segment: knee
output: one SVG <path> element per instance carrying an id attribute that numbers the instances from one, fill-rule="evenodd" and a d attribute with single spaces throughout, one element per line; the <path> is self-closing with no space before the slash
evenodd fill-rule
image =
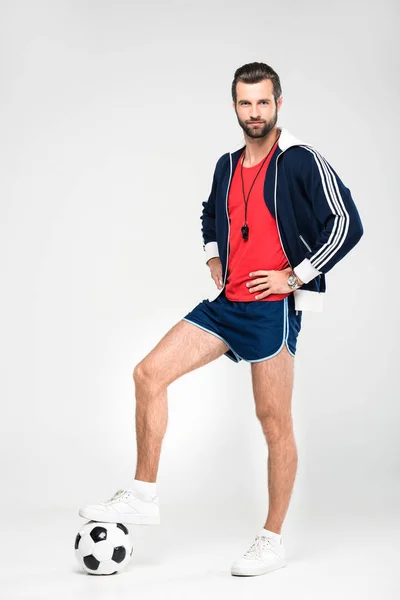
<path id="1" fill-rule="evenodd" d="M 147 366 L 144 361 L 140 361 L 134 368 L 132 376 L 135 384 L 139 385 L 143 385 L 147 382 L 151 380 L 151 370 Z"/>
<path id="2" fill-rule="evenodd" d="M 136 365 L 133 371 L 133 379 L 136 386 L 143 388 L 143 387 L 150 388 L 152 392 L 156 392 L 162 387 L 157 372 L 157 370 L 150 360 L 144 359 Z"/>
<path id="3" fill-rule="evenodd" d="M 289 417 L 285 418 L 270 414 L 256 414 L 259 420 L 268 443 L 274 444 L 278 442 L 287 437 L 291 434 L 292 430 L 292 423 Z"/>

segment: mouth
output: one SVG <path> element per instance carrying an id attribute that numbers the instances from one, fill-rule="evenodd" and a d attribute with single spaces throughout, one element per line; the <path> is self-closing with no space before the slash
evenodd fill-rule
<path id="1" fill-rule="evenodd" d="M 250 125 L 257 125 L 262 124 L 262 122 L 251 122 Z"/>

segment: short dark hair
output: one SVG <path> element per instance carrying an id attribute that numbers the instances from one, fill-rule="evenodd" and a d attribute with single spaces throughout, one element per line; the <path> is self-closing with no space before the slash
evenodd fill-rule
<path id="1" fill-rule="evenodd" d="M 273 86 L 273 93 L 276 104 L 282 93 L 280 81 L 278 74 L 267 64 L 260 62 L 252 62 L 244 65 L 238 68 L 235 72 L 232 84 L 232 98 L 236 106 L 237 99 L 237 92 L 236 88 L 239 81 L 246 83 L 257 83 L 265 79 L 271 79 Z"/>

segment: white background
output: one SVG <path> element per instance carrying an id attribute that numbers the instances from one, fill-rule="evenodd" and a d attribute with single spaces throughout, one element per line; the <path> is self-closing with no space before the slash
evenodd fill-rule
<path id="1" fill-rule="evenodd" d="M 296 354 L 293 416 L 300 463 L 283 534 L 295 558 L 317 521 L 320 532 L 326 526 L 340 553 L 352 526 L 367 535 L 374 526 L 373 543 L 399 529 L 398 252 L 398 41 L 398 8 L 388 0 L 367 8 L 365 2 L 209 2 L 47 1 L 0 1 L 1 66 L 0 131 L 1 388 L 1 512 L 6 521 L 25 517 L 28 524 L 36 508 L 50 516 L 49 533 L 60 518 L 70 518 L 68 545 L 83 522 L 77 512 L 82 503 L 102 501 L 133 480 L 136 462 L 133 368 L 174 324 L 215 288 L 204 260 L 200 226 L 201 202 L 208 198 L 215 163 L 223 153 L 237 149 L 244 142 L 229 95 L 235 69 L 248 62 L 265 61 L 280 74 L 284 100 L 278 122 L 297 137 L 317 147 L 351 190 L 366 232 L 357 246 L 328 275 L 323 313 L 304 313 Z M 163 446 L 157 485 L 165 525 L 177 536 L 179 527 L 197 533 L 202 518 L 209 526 L 210 544 L 230 531 L 243 535 L 240 544 L 224 555 L 227 565 L 264 524 L 267 513 L 266 444 L 254 412 L 249 363 L 236 364 L 224 357 L 174 382 L 169 389 L 169 424 Z M 8 567 L 10 590 L 16 588 L 18 566 Z M 367 584 L 360 571 L 357 589 Z M 355 597 L 345 584 L 337 590 Z M 149 527 L 143 537 L 158 535 Z"/>

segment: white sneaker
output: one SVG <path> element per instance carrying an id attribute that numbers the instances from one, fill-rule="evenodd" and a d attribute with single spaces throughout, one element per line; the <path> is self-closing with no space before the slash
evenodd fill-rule
<path id="1" fill-rule="evenodd" d="M 129 488 L 118 490 L 111 499 L 96 505 L 86 505 L 79 509 L 79 515 L 87 519 L 96 521 L 116 523 L 120 522 L 130 524 L 156 525 L 160 523 L 159 499 L 156 495 L 150 500 L 144 500 L 140 498 Z"/>
<path id="2" fill-rule="evenodd" d="M 232 564 L 231 571 L 232 575 L 248 576 L 261 575 L 273 571 L 282 567 L 286 566 L 286 562 L 284 549 L 282 539 L 278 542 L 272 538 L 267 536 L 264 530 L 256 536 L 255 540 L 247 551 Z"/>

